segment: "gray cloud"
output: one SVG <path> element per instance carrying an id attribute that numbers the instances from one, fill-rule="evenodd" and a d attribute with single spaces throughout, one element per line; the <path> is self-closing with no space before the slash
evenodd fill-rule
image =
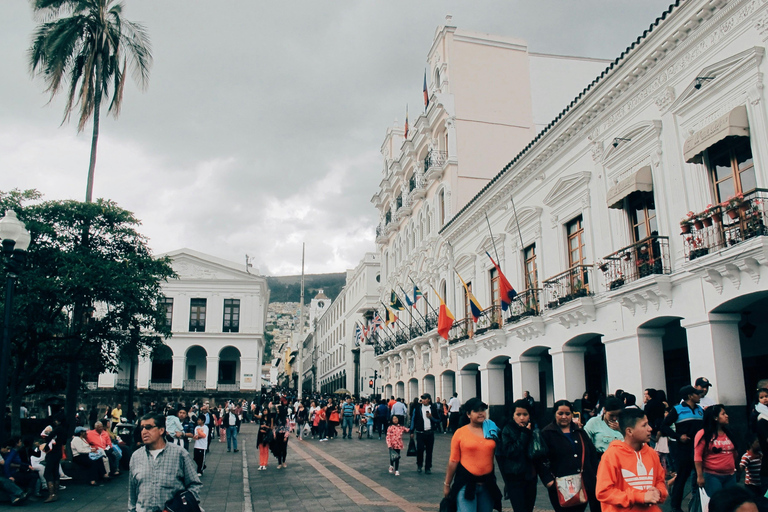
<path id="1" fill-rule="evenodd" d="M 302 241 L 307 243 L 308 272 L 339 271 L 355 265 L 365 251 L 374 250 L 373 231 L 378 216 L 369 201 L 380 181 L 381 160 L 378 151 L 387 126 L 404 120 L 406 102 L 410 107 L 412 124 L 421 109 L 421 88 L 426 57 L 435 31 L 449 11 L 460 28 L 523 38 L 535 52 L 614 58 L 666 9 L 667 2 L 623 0 L 459 1 L 305 1 L 274 3 L 245 1 L 213 2 L 125 0 L 125 16 L 144 23 L 151 36 L 155 60 L 148 91 L 142 94 L 133 85 L 127 86 L 120 120 L 104 119 L 96 173 L 96 196 L 111 198 L 138 215 L 157 253 L 186 246 L 238 262 L 251 253 L 262 272 L 285 274 L 299 271 Z M 37 187 L 49 198 L 83 198 L 88 160 L 89 133 L 77 134 L 73 124 L 60 127 L 63 103 L 59 98 L 48 105 L 42 81 L 30 79 L 25 55 L 35 23 L 27 2 L 4 2 L 0 8 L 0 67 L 0 189 Z"/>

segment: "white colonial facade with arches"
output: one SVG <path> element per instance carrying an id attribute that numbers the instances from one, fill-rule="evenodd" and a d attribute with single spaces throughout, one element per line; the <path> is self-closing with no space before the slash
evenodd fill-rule
<path id="1" fill-rule="evenodd" d="M 172 336 L 152 353 L 134 356 L 134 386 L 138 389 L 193 391 L 208 392 L 215 391 L 236 392 L 260 389 L 264 342 L 264 331 L 269 294 L 266 277 L 253 274 L 242 264 L 238 264 L 188 249 L 182 249 L 158 256 L 168 256 L 178 277 L 162 285 L 165 301 L 166 321 L 170 323 Z M 118 373 L 100 374 L 98 385 L 103 388 L 127 388 L 131 371 L 131 357 L 123 355 Z"/>
<path id="2" fill-rule="evenodd" d="M 476 152 L 501 154 L 506 160 L 467 198 L 457 168 L 463 161 L 449 131 L 448 155 L 436 181 L 417 181 L 426 185 L 403 210 L 390 205 L 411 168 L 410 155 L 419 174 L 432 128 L 448 126 L 437 121 L 440 101 L 451 96 L 434 93 L 428 113 L 417 120 L 414 137 L 403 142 L 402 133 L 389 129 L 384 147 L 386 177 L 373 200 L 384 216 L 376 238 L 383 256 L 382 300 L 416 282 L 436 307 L 432 286 L 442 294 L 457 320 L 445 341 L 426 318 L 422 329 L 411 325 L 392 336 L 383 336 L 376 355 L 385 379 L 384 393 L 411 399 L 426 391 L 447 398 L 455 389 L 462 401 L 477 395 L 490 404 L 492 414 L 527 391 L 548 407 L 557 399 L 579 400 L 585 391 L 607 393 L 620 388 L 641 397 L 644 388 L 664 389 L 674 400 L 680 387 L 703 375 L 714 384 L 709 396 L 731 407 L 748 403 L 758 379 L 768 378 L 768 181 L 768 123 L 763 83 L 768 21 L 768 2 L 761 0 L 690 1 L 671 7 L 615 61 L 583 83 L 584 90 L 542 130 L 519 145 L 480 138 L 472 140 Z M 486 252 L 492 255 L 520 295 L 508 312 L 499 309 L 498 275 Z M 459 274 L 486 310 L 478 323 L 472 322 Z M 408 233 L 424 219 L 434 215 L 426 235 L 410 246 Z M 444 225 L 436 222 L 439 191 L 448 191 Z M 391 150 L 395 140 L 401 145 L 394 159 Z M 459 79 L 451 69 L 449 85 Z M 450 75 L 441 69 L 442 81 Z"/>

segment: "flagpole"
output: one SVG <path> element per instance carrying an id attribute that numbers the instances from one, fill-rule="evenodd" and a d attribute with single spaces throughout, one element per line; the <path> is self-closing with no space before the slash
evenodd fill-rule
<path id="1" fill-rule="evenodd" d="M 305 263 L 305 245 L 303 242 L 302 247 L 302 275 L 301 279 L 300 308 L 300 318 L 298 355 L 299 359 L 298 370 L 298 385 L 297 396 L 300 401 L 302 399 L 303 383 L 303 354 L 304 330 L 304 297 L 305 283 L 304 279 Z"/>
<path id="2" fill-rule="evenodd" d="M 415 309 L 416 311 L 426 323 L 426 320 L 421 312 L 415 307 L 416 303 L 415 302 L 410 306 L 408 306 L 412 309 Z M 397 285 L 406 296 L 407 298 L 407 292 L 401 287 L 403 286 Z"/>
<path id="3" fill-rule="evenodd" d="M 426 296 L 422 294 L 422 297 L 435 315 L 438 315 L 438 311 L 430 304 Z M 411 277 L 409 275 L 408 277 L 410 281 L 411 281 L 414 286 L 418 287 Z"/>
<path id="4" fill-rule="evenodd" d="M 485 216 L 489 230 L 490 235 L 493 246 L 497 261 L 501 262 L 500 261 L 500 258 L 495 244 L 495 240 L 490 224 L 487 213 L 486 211 Z"/>
<path id="5" fill-rule="evenodd" d="M 514 199 L 512 194 L 510 194 L 510 199 L 512 207 L 519 238 L 520 246 L 523 251 L 523 256 L 525 259 L 525 249 L 520 227 L 519 220 L 516 209 Z M 533 288 L 533 284 L 524 260 L 524 273 L 526 277 L 526 281 L 531 294 L 534 300 L 534 307 L 535 311 L 539 311 L 538 299 L 534 289 Z"/>
<path id="6" fill-rule="evenodd" d="M 392 289 L 392 292 L 398 300 L 399 302 L 400 300 L 401 304 L 402 306 L 402 302 L 394 289 Z M 412 312 L 409 311 L 411 321 L 413 320 L 413 316 Z M 401 289 L 402 291 L 402 287 L 400 287 Z M 406 303 L 407 305 L 407 302 Z"/>

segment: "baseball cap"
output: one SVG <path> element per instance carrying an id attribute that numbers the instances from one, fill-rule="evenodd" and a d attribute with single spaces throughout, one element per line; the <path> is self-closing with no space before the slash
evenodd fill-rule
<path id="1" fill-rule="evenodd" d="M 428 393 L 423 393 L 420 398 L 423 399 L 430 399 L 431 401 L 431 395 Z"/>
<path id="2" fill-rule="evenodd" d="M 707 378 L 703 377 L 698 377 L 695 382 L 695 386 L 700 387 L 711 387 L 712 385 Z"/>
<path id="3" fill-rule="evenodd" d="M 74 434 L 77 435 L 83 432 L 87 432 L 87 429 L 81 426 L 75 427 Z"/>
<path id="4" fill-rule="evenodd" d="M 686 385 L 680 388 L 680 398 L 685 399 L 688 395 L 693 394 L 699 394 L 699 391 L 694 387 L 690 385 Z"/>

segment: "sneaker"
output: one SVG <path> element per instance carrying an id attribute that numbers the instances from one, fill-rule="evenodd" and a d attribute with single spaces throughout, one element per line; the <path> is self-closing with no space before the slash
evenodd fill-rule
<path id="1" fill-rule="evenodd" d="M 426 469 L 425 472 L 425 474 L 430 474 L 432 473 L 431 470 L 432 469 Z"/>
<path id="2" fill-rule="evenodd" d="M 418 474 L 422 473 L 422 468 L 420 467 L 417 468 L 417 473 L 420 473 Z"/>
<path id="3" fill-rule="evenodd" d="M 399 471 L 395 471 L 395 476 L 400 476 L 400 472 Z"/>
<path id="4" fill-rule="evenodd" d="M 237 453 L 239 450 L 238 449 L 234 449 L 234 453 Z"/>
<path id="5" fill-rule="evenodd" d="M 60 480 L 72 480 L 72 477 L 68 475 L 61 475 L 60 478 Z"/>
<path id="6" fill-rule="evenodd" d="M 389 473 L 393 473 L 394 472 L 394 468 L 393 466 L 389 466 L 389 470 L 388 471 Z"/>
<path id="7" fill-rule="evenodd" d="M 202 477 L 204 475 L 202 473 L 198 473 L 197 475 L 198 477 Z"/>
<path id="8" fill-rule="evenodd" d="M 228 449 L 227 452 L 231 452 L 232 451 Z"/>
<path id="9" fill-rule="evenodd" d="M 66 486 L 59 484 L 59 490 L 66 490 Z"/>
<path id="10" fill-rule="evenodd" d="M 324 439 L 320 439 L 320 442 L 324 442 L 329 440 L 326 438 L 322 438 Z"/>

